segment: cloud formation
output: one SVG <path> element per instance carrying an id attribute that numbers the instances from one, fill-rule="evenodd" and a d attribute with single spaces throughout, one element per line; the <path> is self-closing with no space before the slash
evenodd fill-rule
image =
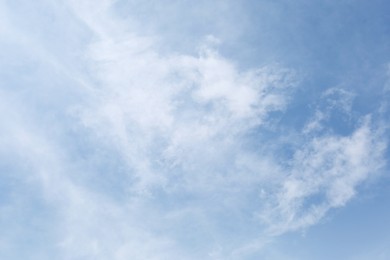
<path id="1" fill-rule="evenodd" d="M 10 15 L 0 18 L 7 26 L 1 27 L 1 35 L 9 35 L 9 39 L 1 42 L 2 46 L 16 42 L 18 53 L 11 69 L 0 75 L 5 82 L 0 89 L 0 119 L 4 123 L 0 128 L 1 180 L 12 179 L 18 188 L 8 187 L 16 196 L 5 201 L 0 210 L 7 217 L 1 222 L 2 226 L 14 216 L 25 226 L 36 223 L 35 229 L 20 233 L 31 240 L 42 229 L 41 239 L 48 245 L 33 244 L 33 258 L 86 259 L 243 259 L 262 250 L 271 241 L 286 233 L 306 229 L 318 223 L 330 210 L 344 206 L 357 194 L 359 185 L 376 176 L 385 166 L 387 126 L 378 122 L 376 112 L 357 114 L 353 111 L 355 93 L 339 87 L 329 88 L 319 95 L 319 105 L 301 115 L 291 114 L 306 123 L 290 126 L 283 118 L 289 111 L 291 104 L 305 88 L 303 74 L 292 68 L 276 63 L 245 70 L 219 52 L 220 41 L 213 35 L 206 36 L 195 54 L 162 52 L 158 40 L 139 31 L 131 21 L 120 18 L 113 7 L 114 1 L 69 1 L 54 3 L 39 1 L 39 8 L 51 12 L 47 17 L 58 17 L 55 24 L 40 28 L 34 36 L 25 23 L 15 22 L 21 14 L 9 4 L 0 2 Z M 10 239 L 0 236 L 0 247 L 4 257 L 14 258 L 27 256 L 14 250 L 21 239 L 17 234 Z M 61 39 L 76 38 L 68 44 L 41 36 L 56 28 L 61 28 L 66 35 L 57 35 Z M 333 123 L 336 119 L 348 125 L 341 132 Z M 2 54 L 7 60 L 1 66 L 10 62 L 12 55 Z M 23 220 L 22 214 L 32 214 L 32 219 Z M 30 203 L 39 205 L 31 208 L 23 207 Z M 34 187 L 21 193 L 22 188 Z M 30 21 L 38 14 L 31 13 Z M 16 81 L 16 75 L 25 75 Z M 45 221 L 39 219 L 44 214 Z"/>

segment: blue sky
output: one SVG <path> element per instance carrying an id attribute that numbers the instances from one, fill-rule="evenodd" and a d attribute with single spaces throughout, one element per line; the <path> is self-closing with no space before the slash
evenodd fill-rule
<path id="1" fill-rule="evenodd" d="M 208 1 L 70 0 L 51 1 L 0 0 L 0 259 L 264 259 L 275 260 L 348 259 L 390 259 L 390 191 L 388 142 L 390 115 L 390 5 L 384 0 L 309 1 L 223 0 Z"/>

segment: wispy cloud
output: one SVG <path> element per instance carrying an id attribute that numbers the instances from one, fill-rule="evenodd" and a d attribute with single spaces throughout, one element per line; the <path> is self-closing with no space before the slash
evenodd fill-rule
<path id="1" fill-rule="evenodd" d="M 264 219 L 270 226 L 270 232 L 276 234 L 307 227 L 317 223 L 330 209 L 343 206 L 355 195 L 357 186 L 371 175 L 375 173 L 385 165 L 383 155 L 386 148 L 386 142 L 381 135 L 380 129 L 373 129 L 367 117 L 356 130 L 350 136 L 339 136 L 331 135 L 317 136 L 304 143 L 301 148 L 296 150 L 288 168 L 288 171 L 277 192 L 273 191 L 272 198 L 260 218 Z"/>
<path id="2" fill-rule="evenodd" d="M 38 222 L 45 230 L 51 252 L 44 254 L 37 249 L 36 257 L 99 259 L 196 259 L 204 257 L 212 259 L 245 259 L 246 255 L 261 250 L 278 236 L 315 225 L 332 209 L 344 206 L 356 195 L 359 185 L 376 174 L 384 167 L 387 142 L 385 137 L 386 127 L 378 123 L 375 116 L 353 113 L 354 93 L 340 88 L 331 88 L 324 91 L 316 108 L 299 116 L 308 122 L 301 126 L 284 125 L 280 115 L 285 115 L 292 100 L 299 98 L 297 93 L 304 88 L 302 75 L 292 68 L 275 63 L 251 69 L 243 69 L 219 52 L 220 41 L 214 36 L 207 36 L 200 45 L 197 54 L 162 52 L 158 40 L 141 32 L 130 20 L 121 20 L 112 7 L 114 1 L 76 1 L 70 0 L 55 4 L 39 1 L 43 6 L 60 18 L 55 26 L 37 29 L 41 34 L 55 28 L 60 28 L 76 39 L 66 47 L 59 40 L 30 35 L 27 25 L 11 22 L 17 18 L 0 18 L 7 25 L 0 35 L 12 34 L 12 39 L 22 50 L 19 64 L 27 64 L 29 68 L 13 66 L 18 73 L 28 72 L 29 78 L 18 81 L 9 80 L 0 88 L 1 132 L 0 165 L 6 171 L 0 177 L 14 175 L 19 186 L 26 181 L 38 191 L 43 210 L 55 229 Z M 332 117 L 340 112 L 348 121 L 348 131 L 333 130 Z M 8 248 L 8 256 L 15 256 L 11 245 L 21 239 L 8 240 L 1 236 L 0 247 Z M 31 201 L 27 192 L 19 199 L 27 204 Z M 63 52 L 50 46 L 53 42 L 65 47 Z M 8 207 L 20 207 L 10 200 Z M 8 11 L 13 8 L 1 2 Z"/>

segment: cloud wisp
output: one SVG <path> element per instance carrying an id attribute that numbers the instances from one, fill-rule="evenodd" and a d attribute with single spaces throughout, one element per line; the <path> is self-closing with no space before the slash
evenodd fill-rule
<path id="1" fill-rule="evenodd" d="M 218 51 L 218 40 L 212 36 L 206 37 L 197 55 L 160 52 L 158 41 L 135 30 L 131 23 L 120 19 L 112 7 L 114 1 L 69 1 L 48 5 L 58 17 L 70 17 L 73 21 L 63 26 L 81 38 L 88 32 L 85 42 L 79 43 L 75 57 L 66 59 L 55 49 L 38 51 L 23 62 L 40 64 L 41 71 L 30 73 L 42 90 L 50 94 L 50 99 L 20 86 L 20 93 L 5 87 L 0 90 L 1 112 L 0 119 L 7 124 L 0 128 L 2 146 L 0 150 L 3 164 L 14 164 L 17 160 L 25 162 L 26 167 L 12 167 L 18 184 L 29 182 L 40 191 L 37 201 L 44 201 L 43 208 L 55 229 L 46 230 L 50 253 L 45 254 L 36 248 L 37 256 L 65 259 L 173 259 L 237 259 L 261 250 L 264 245 L 285 233 L 305 229 L 316 224 L 332 209 L 345 206 L 357 193 L 358 186 L 384 168 L 387 141 L 384 137 L 385 127 L 380 126 L 371 115 L 351 115 L 354 93 L 338 88 L 330 88 L 321 97 L 326 105 L 300 116 L 308 123 L 292 127 L 277 119 L 288 110 L 291 100 L 298 98 L 296 89 L 303 88 L 302 76 L 293 69 L 277 64 L 242 70 Z M 340 134 L 332 130 L 332 113 L 346 114 L 353 128 Z M 12 256 L 12 242 L 0 236 L 0 245 Z M 15 36 L 14 40 L 26 49 L 29 43 Z M 38 38 L 28 41 L 37 46 L 46 41 Z M 30 201 L 27 192 L 19 199 L 26 204 Z M 53 74 L 44 78 L 45 71 Z"/>

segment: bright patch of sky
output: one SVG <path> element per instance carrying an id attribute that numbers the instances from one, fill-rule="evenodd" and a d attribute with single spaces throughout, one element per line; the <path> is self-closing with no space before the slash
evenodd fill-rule
<path id="1" fill-rule="evenodd" d="M 390 5 L 386 0 L 298 1 L 202 0 L 198 1 L 82 0 L 0 0 L 0 259 L 268 259 L 273 260 L 308 259 L 390 259 L 390 191 L 388 142 L 390 121 Z"/>

